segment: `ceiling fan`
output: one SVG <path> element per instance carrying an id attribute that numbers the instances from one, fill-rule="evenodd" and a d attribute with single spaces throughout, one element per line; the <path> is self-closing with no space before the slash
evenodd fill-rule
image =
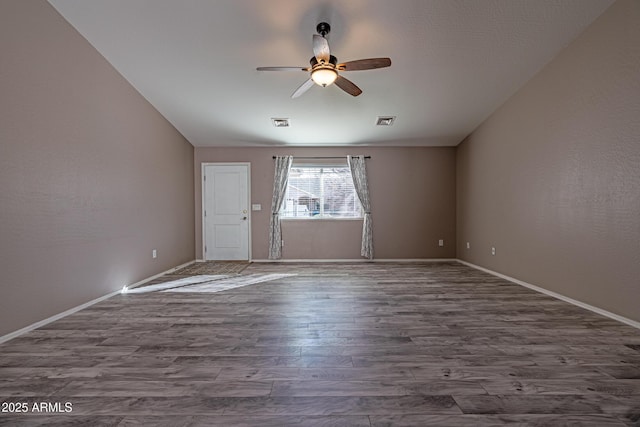
<path id="1" fill-rule="evenodd" d="M 327 22 L 322 22 L 317 25 L 316 29 L 318 33 L 313 35 L 313 51 L 314 55 L 310 60 L 310 67 L 258 67 L 257 71 L 301 71 L 310 72 L 310 78 L 306 81 L 292 94 L 291 98 L 297 98 L 311 88 L 315 84 L 324 87 L 328 86 L 334 83 L 342 90 L 353 96 L 357 96 L 361 94 L 362 90 L 352 82 L 339 74 L 342 71 L 350 71 L 367 70 L 388 67 L 392 64 L 390 58 L 373 58 L 356 60 L 343 63 L 338 63 L 336 57 L 330 54 L 330 48 L 325 36 L 330 32 L 330 26 Z"/>

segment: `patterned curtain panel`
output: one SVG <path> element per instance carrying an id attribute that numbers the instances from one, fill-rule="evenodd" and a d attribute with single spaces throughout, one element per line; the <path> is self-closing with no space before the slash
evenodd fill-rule
<path id="1" fill-rule="evenodd" d="M 279 214 L 285 195 L 290 170 L 293 158 L 292 156 L 283 156 L 275 158 L 275 168 L 274 185 L 272 201 L 270 225 L 269 246 L 269 259 L 280 259 L 282 255 L 282 242 L 280 215 Z"/>
<path id="2" fill-rule="evenodd" d="M 362 155 L 358 156 L 347 156 L 348 162 L 351 172 L 355 189 L 364 211 L 364 217 L 361 248 L 361 256 L 369 259 L 373 259 L 373 237 L 372 230 L 371 209 L 365 163 L 365 157 Z"/>

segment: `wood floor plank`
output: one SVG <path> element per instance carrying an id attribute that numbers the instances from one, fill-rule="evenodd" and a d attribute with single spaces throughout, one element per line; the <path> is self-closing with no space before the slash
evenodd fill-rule
<path id="1" fill-rule="evenodd" d="M 587 381 L 575 379 L 501 379 L 485 381 L 481 383 L 483 388 L 487 390 L 490 394 L 531 394 L 554 395 L 606 394 L 616 396 L 624 396 L 635 395 L 640 396 L 640 381 L 632 379 L 622 380 L 598 380 Z"/>
<path id="2" fill-rule="evenodd" d="M 403 413 L 424 414 L 461 414 L 460 410 L 451 396 L 400 396 L 368 397 L 364 396 L 356 397 L 327 397 L 323 396 L 303 397 L 294 397 L 240 398 L 218 399 L 217 404 L 224 407 L 224 415 L 350 415 L 393 414 Z"/>
<path id="3" fill-rule="evenodd" d="M 533 427 L 566 426 L 609 427 L 621 427 L 627 425 L 616 417 L 598 414 L 571 415 L 520 414 L 516 415 L 412 415 L 390 416 L 371 416 L 371 427 L 415 427 L 428 426 L 451 427 L 469 426 L 480 427 L 492 427 L 506 425 L 513 425 Z"/>
<path id="4" fill-rule="evenodd" d="M 413 367 L 409 369 L 417 380 L 435 380 L 442 379 L 465 380 L 474 380 L 478 381 L 487 380 L 492 380 L 541 379 L 564 379 L 568 380 L 581 379 L 585 384 L 589 384 L 592 380 L 607 379 L 611 377 L 601 370 L 604 367 L 594 367 L 588 368 L 580 366 L 565 366 L 561 369 L 553 367 L 535 365 L 527 366 L 515 366 L 507 365 L 448 367 L 442 365 L 427 367 L 423 366 L 417 367 Z"/>
<path id="5" fill-rule="evenodd" d="M 45 415 L 24 415 L 18 416 L 15 415 L 11 416 L 0 416 L 0 425 L 4 425 L 14 427 L 70 427 L 81 426 L 104 427 L 113 427 L 123 425 L 124 417 L 114 416 L 80 416 L 58 415 L 54 417 Z M 181 421 L 175 420 L 170 420 L 177 422 L 164 424 L 167 427 L 175 427 L 186 426 L 184 416 Z M 152 424 L 156 426 L 162 426 L 162 424 Z"/>
<path id="6" fill-rule="evenodd" d="M 336 381 L 274 381 L 271 396 L 392 396 L 423 395 L 427 396 L 446 395 L 487 394 L 486 389 L 476 382 L 470 381 L 431 381 L 427 382 L 411 381 L 395 381 L 391 382 L 373 381 L 351 381 L 340 380 Z"/>
<path id="7" fill-rule="evenodd" d="M 189 424 L 189 427 L 231 426 L 242 427 L 349 427 L 370 427 L 369 416 L 249 416 L 234 416 L 224 415 L 213 417 L 194 417 L 193 421 Z"/>
<path id="8" fill-rule="evenodd" d="M 608 413 L 614 415 L 626 415 L 630 413 L 637 413 L 640 400 L 630 401 L 626 398 L 619 399 L 613 396 L 591 395 L 532 395 L 476 395 L 454 396 L 455 401 L 465 414 L 575 414 L 589 414 Z"/>
<path id="9" fill-rule="evenodd" d="M 352 380 L 373 381 L 407 381 L 415 379 L 414 375 L 408 370 L 404 369 L 379 369 L 357 368 L 286 368 L 279 367 L 275 368 L 268 368 L 248 369 L 244 368 L 236 369 L 232 368 L 222 370 L 216 380 L 225 381 L 240 378 L 247 380 L 299 381 L 348 381 Z"/>
<path id="10" fill-rule="evenodd" d="M 79 380 L 69 382 L 61 388 L 56 389 L 50 396 L 83 397 L 97 397 L 101 396 L 122 397 L 178 397 L 182 396 L 227 397 L 241 397 L 268 396 L 272 390 L 272 381 L 230 381 L 222 382 L 191 380 L 150 381 L 130 380 L 120 380 L 102 381 L 91 383 Z"/>

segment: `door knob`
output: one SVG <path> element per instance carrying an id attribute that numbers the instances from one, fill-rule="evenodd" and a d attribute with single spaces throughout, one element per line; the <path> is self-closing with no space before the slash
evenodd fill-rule
<path id="1" fill-rule="evenodd" d="M 247 220 L 247 217 L 245 216 L 241 219 L 246 220 Z"/>

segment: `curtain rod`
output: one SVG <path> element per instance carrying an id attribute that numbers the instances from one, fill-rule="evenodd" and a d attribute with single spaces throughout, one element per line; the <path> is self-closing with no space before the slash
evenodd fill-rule
<path id="1" fill-rule="evenodd" d="M 323 156 L 307 157 L 301 156 L 303 157 L 297 156 L 293 156 L 294 158 L 303 159 L 339 159 L 346 158 L 346 154 L 345 156 Z M 364 156 L 365 159 L 369 159 L 372 157 L 370 156 Z M 277 156 L 273 156 L 273 160 L 277 158 Z"/>

